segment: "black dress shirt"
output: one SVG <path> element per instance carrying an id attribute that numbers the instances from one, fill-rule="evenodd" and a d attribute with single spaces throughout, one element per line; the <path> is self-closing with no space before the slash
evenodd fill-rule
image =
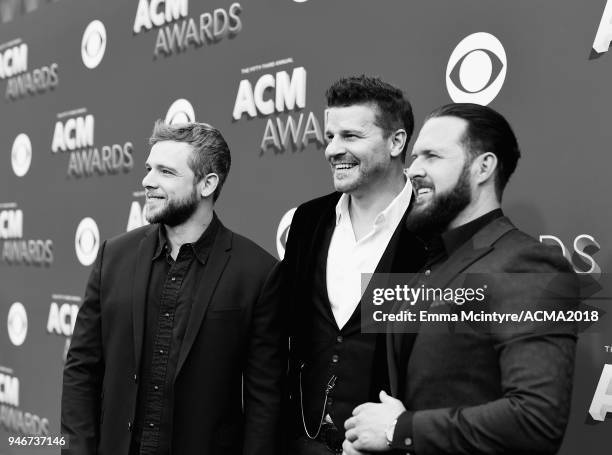
<path id="1" fill-rule="evenodd" d="M 131 454 L 152 455 L 169 454 L 171 447 L 174 379 L 181 346 L 191 311 L 194 292 L 199 282 L 205 278 L 205 266 L 219 226 L 218 220 L 214 214 L 211 223 L 196 242 L 182 245 L 175 261 L 171 256 L 171 249 L 163 226 L 159 225 L 157 246 L 151 262 L 151 273 L 147 290 L 146 319 L 143 343 L 142 359 L 138 392 L 134 433 Z"/>

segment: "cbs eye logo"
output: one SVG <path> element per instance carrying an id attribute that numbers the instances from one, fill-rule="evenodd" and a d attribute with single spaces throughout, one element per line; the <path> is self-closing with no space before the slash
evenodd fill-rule
<path id="1" fill-rule="evenodd" d="M 95 261 L 100 244 L 100 236 L 98 227 L 95 221 L 91 217 L 87 217 L 82 219 L 77 228 L 75 236 L 75 249 L 77 257 L 80 263 L 85 266 L 89 266 Z"/>
<path id="2" fill-rule="evenodd" d="M 32 158 L 32 146 L 29 138 L 25 133 L 21 133 L 14 140 L 11 152 L 11 162 L 13 171 L 17 177 L 23 177 L 28 171 L 30 167 Z"/>
<path id="3" fill-rule="evenodd" d="M 195 122 L 195 115 L 193 107 L 189 101 L 185 99 L 176 99 L 172 104 L 168 110 L 165 119 L 165 123 L 169 124 L 190 123 Z"/>
<path id="4" fill-rule="evenodd" d="M 486 105 L 493 101 L 501 89 L 505 80 L 507 65 L 506 53 L 500 41 L 494 36 L 488 33 L 481 32 L 466 36 L 455 48 L 449 59 L 446 72 L 446 84 L 449 95 L 454 102 L 460 103 L 465 102 Z"/>
<path id="5" fill-rule="evenodd" d="M 295 212 L 297 208 L 293 208 L 284 214 L 279 223 L 276 236 L 276 245 L 279 259 L 283 259 L 285 253 L 286 245 L 291 223 Z"/>
<path id="6" fill-rule="evenodd" d="M 104 24 L 98 20 L 93 20 L 86 28 L 83 34 L 81 46 L 81 54 L 84 65 L 90 69 L 97 67 L 102 60 L 104 55 L 107 41 L 107 36 Z"/>
<path id="7" fill-rule="evenodd" d="M 7 330 L 9 338 L 13 345 L 18 346 L 22 345 L 25 340 L 27 335 L 28 325 L 27 313 L 23 304 L 16 302 L 11 305 L 8 313 L 7 324 Z"/>

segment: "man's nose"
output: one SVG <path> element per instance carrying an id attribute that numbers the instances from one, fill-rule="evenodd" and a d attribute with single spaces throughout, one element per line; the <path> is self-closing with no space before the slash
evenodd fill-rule
<path id="1" fill-rule="evenodd" d="M 426 173 L 425 170 L 418 160 L 414 160 L 410 166 L 407 171 L 407 175 L 409 179 L 412 179 L 416 177 L 425 177 Z"/>
<path id="2" fill-rule="evenodd" d="M 333 137 L 328 143 L 325 150 L 325 155 L 328 160 L 332 157 L 340 155 L 344 153 L 344 151 L 341 145 L 337 139 Z"/>
<path id="3" fill-rule="evenodd" d="M 149 170 L 146 174 L 142 180 L 142 186 L 145 188 L 151 188 L 155 187 L 155 180 L 152 174 L 154 174 Z"/>

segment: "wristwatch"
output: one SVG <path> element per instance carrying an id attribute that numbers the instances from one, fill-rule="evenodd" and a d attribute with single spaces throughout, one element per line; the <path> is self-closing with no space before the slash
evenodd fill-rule
<path id="1" fill-rule="evenodd" d="M 393 440 L 394 432 L 396 424 L 398 419 L 397 418 L 386 428 L 385 433 L 386 438 L 388 447 L 391 447 Z"/>

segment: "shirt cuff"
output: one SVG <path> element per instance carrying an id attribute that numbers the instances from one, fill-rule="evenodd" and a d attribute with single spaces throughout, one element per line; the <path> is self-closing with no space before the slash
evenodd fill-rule
<path id="1" fill-rule="evenodd" d="M 404 452 L 408 452 L 410 454 L 414 454 L 413 422 L 414 413 L 409 411 L 404 411 L 398 418 L 395 426 L 391 448 L 395 450 L 400 450 Z"/>

